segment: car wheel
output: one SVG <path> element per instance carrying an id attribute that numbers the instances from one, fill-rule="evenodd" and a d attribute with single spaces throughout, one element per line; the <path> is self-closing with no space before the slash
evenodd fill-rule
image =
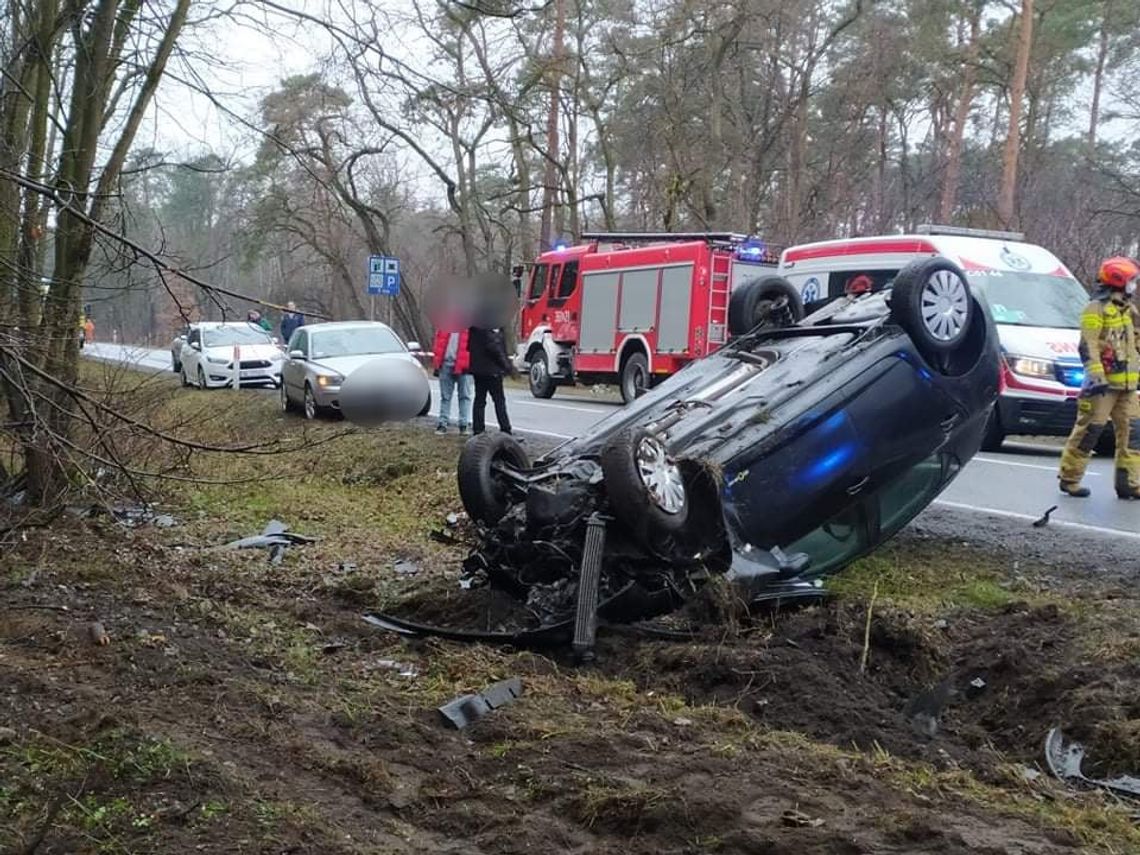
<path id="1" fill-rule="evenodd" d="M 180 373 L 182 369 L 181 363 L 172 357 L 172 372 L 176 373 Z"/>
<path id="2" fill-rule="evenodd" d="M 320 408 L 318 406 L 310 384 L 306 383 L 304 387 L 303 400 L 303 413 L 306 419 L 311 420 L 316 419 L 320 412 Z"/>
<path id="3" fill-rule="evenodd" d="M 891 288 L 890 307 L 892 320 L 907 332 L 923 354 L 933 356 L 952 352 L 964 342 L 969 331 L 974 311 L 974 302 L 969 285 L 964 274 L 958 266 L 943 257 L 910 262 L 896 277 Z"/>
<path id="4" fill-rule="evenodd" d="M 996 403 L 991 410 L 987 421 L 981 447 L 983 451 L 992 452 L 1000 451 L 1005 438 L 1005 434 Z"/>
<path id="5" fill-rule="evenodd" d="M 689 513 L 689 491 L 679 465 L 670 457 L 663 442 L 651 433 L 642 429 L 620 431 L 603 449 L 600 459 L 611 510 L 618 519 L 645 544 L 653 545 L 660 536 L 680 532 L 686 525 Z"/>
<path id="6" fill-rule="evenodd" d="M 728 310 L 728 323 L 730 336 L 739 336 L 758 328 L 779 328 L 793 325 L 804 317 L 803 301 L 796 289 L 782 277 L 768 276 L 741 284 L 731 294 Z"/>
<path id="7" fill-rule="evenodd" d="M 508 511 L 508 492 L 502 474 L 498 471 L 499 467 L 506 466 L 521 470 L 529 468 L 529 460 L 521 445 L 509 434 L 500 433 L 490 434 L 484 433 L 470 439 L 462 450 L 458 466 L 458 487 L 463 506 L 472 519 L 490 525 L 497 523 Z"/>
<path id="8" fill-rule="evenodd" d="M 205 374 L 203 369 L 200 365 L 197 370 L 197 384 L 199 388 L 204 390 L 208 388 Z"/>
<path id="9" fill-rule="evenodd" d="M 641 353 L 634 353 L 628 357 L 622 366 L 620 377 L 620 391 L 623 402 L 628 404 L 645 393 L 650 387 L 650 377 L 647 358 Z"/>
<path id="10" fill-rule="evenodd" d="M 540 399 L 548 399 L 552 397 L 555 391 L 555 382 L 550 373 L 548 359 L 545 352 L 540 351 L 529 361 L 529 374 L 528 378 L 530 390 L 534 397 Z"/>
<path id="11" fill-rule="evenodd" d="M 421 410 L 418 414 L 419 417 L 429 416 L 432 405 L 432 397 L 430 389 L 428 395 L 426 402 Z"/>
<path id="12" fill-rule="evenodd" d="M 280 385 L 280 401 L 282 412 L 287 414 L 292 412 L 296 409 L 288 394 L 286 386 L 283 381 Z"/>

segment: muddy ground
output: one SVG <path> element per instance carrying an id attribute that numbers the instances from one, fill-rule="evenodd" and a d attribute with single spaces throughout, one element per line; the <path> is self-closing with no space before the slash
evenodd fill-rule
<path id="1" fill-rule="evenodd" d="M 700 638 L 682 643 L 612 635 L 603 639 L 596 664 L 579 668 L 560 655 L 394 638 L 363 623 L 360 612 L 375 607 L 424 616 L 479 612 L 457 583 L 461 549 L 431 542 L 428 533 L 457 502 L 450 472 L 459 442 L 407 428 L 370 432 L 274 458 L 202 458 L 196 472 L 243 483 L 168 488 L 164 506 L 180 520 L 176 527 L 126 529 L 107 518 L 64 520 L 8 535 L 0 562 L 0 852 L 244 852 L 999 853 L 1140 852 L 1137 806 L 1061 786 L 1041 772 L 1044 734 L 1058 724 L 1088 745 L 1090 773 L 1140 770 L 1140 611 L 1133 579 L 1094 571 L 1077 560 L 1051 565 L 930 535 L 909 533 L 836 579 L 828 604 L 775 615 L 748 615 L 725 597 L 712 595 L 689 615 L 707 621 Z M 445 727 L 435 706 L 510 675 L 522 677 L 524 696 L 461 733 Z M 272 400 L 245 398 L 203 429 L 203 438 L 301 433 L 301 423 L 274 414 Z M 270 565 L 266 553 L 209 549 L 256 530 L 274 515 L 321 539 Z M 179 424 L 208 397 L 192 392 L 170 406 Z M 305 434 L 318 441 L 344 427 L 330 424 Z"/>

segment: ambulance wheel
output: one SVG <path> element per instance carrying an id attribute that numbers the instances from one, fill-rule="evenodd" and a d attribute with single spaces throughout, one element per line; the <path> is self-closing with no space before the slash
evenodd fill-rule
<path id="1" fill-rule="evenodd" d="M 553 378 L 550 373 L 548 359 L 544 351 L 539 351 L 529 360 L 528 381 L 532 396 L 539 399 L 550 399 L 554 394 L 556 386 Z"/>
<path id="2" fill-rule="evenodd" d="M 923 355 L 931 359 L 953 352 L 966 341 L 975 309 L 973 297 L 965 275 L 957 265 L 945 258 L 932 258 L 912 262 L 902 269 L 893 282 L 890 298 L 890 311 L 892 320 L 906 331 Z"/>
<path id="3" fill-rule="evenodd" d="M 1005 432 L 1002 425 L 996 402 L 989 414 L 986 424 L 981 447 L 983 451 L 992 452 L 1000 451 L 1005 438 Z"/>
<path id="4" fill-rule="evenodd" d="M 793 325 L 804 317 L 803 301 L 796 289 L 782 277 L 770 276 L 745 282 L 734 289 L 731 295 L 728 308 L 728 323 L 730 336 L 740 336 L 758 328 L 778 328 Z"/>
<path id="5" fill-rule="evenodd" d="M 458 485 L 460 497 L 465 510 L 473 520 L 490 525 L 498 524 L 509 508 L 509 484 L 500 470 L 506 467 L 524 471 L 530 464 L 526 453 L 513 435 L 501 433 L 481 433 L 468 441 L 462 449 L 458 466 Z"/>
<path id="6" fill-rule="evenodd" d="M 644 354 L 638 352 L 630 355 L 623 363 L 620 376 L 620 389 L 623 402 L 627 404 L 644 394 L 649 390 L 651 382 L 648 366 L 648 361 Z"/>

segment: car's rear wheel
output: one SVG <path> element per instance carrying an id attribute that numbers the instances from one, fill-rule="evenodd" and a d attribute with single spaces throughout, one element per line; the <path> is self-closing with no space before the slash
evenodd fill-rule
<path id="1" fill-rule="evenodd" d="M 601 463 L 611 511 L 645 545 L 653 545 L 659 536 L 679 533 L 686 525 L 689 515 L 689 492 L 681 468 L 669 454 L 663 442 L 644 429 L 628 429 L 617 434 L 602 450 Z"/>
<path id="2" fill-rule="evenodd" d="M 651 382 L 648 365 L 648 361 L 645 355 L 638 352 L 630 355 L 623 364 L 620 376 L 620 391 L 623 402 L 628 404 L 645 393 L 650 388 Z"/>
<path id="3" fill-rule="evenodd" d="M 550 373 L 548 359 L 544 351 L 538 351 L 529 361 L 528 381 L 531 393 L 535 398 L 548 399 L 552 397 L 556 388 L 554 380 Z"/>
<path id="4" fill-rule="evenodd" d="M 804 317 L 803 301 L 796 289 L 782 277 L 770 276 L 743 283 L 733 290 L 728 307 L 728 324 L 730 336 L 743 335 L 757 328 L 777 328 L 793 325 Z"/>
<path id="5" fill-rule="evenodd" d="M 181 362 L 176 359 L 172 356 L 172 372 L 178 374 L 176 373 L 181 373 L 182 367 Z"/>
<path id="6" fill-rule="evenodd" d="M 306 419 L 311 420 L 315 420 L 320 413 L 320 408 L 317 404 L 311 385 L 306 383 L 304 387 L 303 398 L 303 413 Z"/>
<path id="7" fill-rule="evenodd" d="M 458 466 L 458 488 L 464 508 L 473 520 L 490 525 L 497 523 L 506 513 L 509 507 L 509 488 L 501 471 L 503 466 L 521 470 L 529 468 L 530 462 L 523 448 L 510 434 L 498 433 L 492 434 L 484 433 L 470 439 L 462 450 Z"/>
<path id="8" fill-rule="evenodd" d="M 965 275 L 957 265 L 945 258 L 930 258 L 909 263 L 896 277 L 891 287 L 890 308 L 892 320 L 907 332 L 924 356 L 934 357 L 952 352 L 966 341 L 975 309 L 973 297 Z"/>

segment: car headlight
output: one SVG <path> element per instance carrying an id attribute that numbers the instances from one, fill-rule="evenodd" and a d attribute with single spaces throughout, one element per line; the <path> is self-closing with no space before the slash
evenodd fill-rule
<path id="1" fill-rule="evenodd" d="M 343 382 L 344 378 L 340 375 L 333 375 L 324 374 L 316 376 L 317 385 L 325 388 L 329 387 L 338 386 Z"/>
<path id="2" fill-rule="evenodd" d="M 221 365 L 227 365 L 230 361 L 228 358 L 220 357 L 208 356 L 207 361 L 212 364 Z"/>
<path id="3" fill-rule="evenodd" d="M 1012 372 L 1022 376 L 1046 379 L 1055 379 L 1055 365 L 1053 361 L 1021 356 L 1007 356 L 1007 362 Z"/>

